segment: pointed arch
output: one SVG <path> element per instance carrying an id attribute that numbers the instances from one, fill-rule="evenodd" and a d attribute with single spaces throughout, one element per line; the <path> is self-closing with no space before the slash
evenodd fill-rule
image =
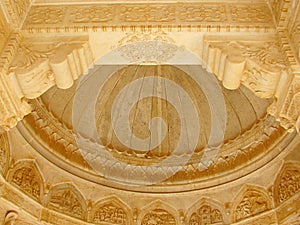
<path id="1" fill-rule="evenodd" d="M 38 166 L 34 160 L 29 159 L 27 160 L 21 160 L 17 162 L 9 172 L 8 175 L 8 179 L 7 179 L 10 183 L 18 188 L 35 200 L 39 202 L 43 202 L 44 186 L 44 180 L 41 174 L 42 174 Z"/>
<path id="2" fill-rule="evenodd" d="M 208 198 L 204 197 L 194 203 L 188 210 L 186 214 L 186 224 L 188 225 L 199 224 L 199 225 L 206 224 L 229 224 L 229 219 L 226 214 L 225 211 L 224 206 L 219 202 L 215 200 Z"/>
<path id="3" fill-rule="evenodd" d="M 155 200 L 141 209 L 141 211 L 138 217 L 137 224 L 140 225 L 147 225 L 149 220 L 156 221 L 159 225 L 159 221 L 163 221 L 165 225 L 179 225 L 180 223 L 179 214 L 178 216 L 178 211 L 170 205 L 160 200 Z"/>
<path id="4" fill-rule="evenodd" d="M 257 215 L 272 208 L 273 206 L 272 201 L 267 192 L 264 188 L 258 186 L 247 184 L 241 188 L 241 189 L 238 194 L 237 194 L 233 203 L 231 214 L 231 221 L 233 222 L 237 222 L 247 218 L 253 216 Z"/>
<path id="5" fill-rule="evenodd" d="M 300 162 L 296 161 L 292 162 L 285 162 L 279 171 L 274 184 L 274 200 L 276 205 L 278 205 L 290 198 L 300 190 Z"/>
<path id="6" fill-rule="evenodd" d="M 72 216 L 79 219 L 85 220 L 87 216 L 87 207 L 86 202 L 83 196 L 79 190 L 71 183 L 63 183 L 57 185 L 50 189 L 46 199 L 45 206 L 56 211 Z"/>
<path id="7" fill-rule="evenodd" d="M 120 199 L 118 197 L 114 196 L 110 196 L 110 197 L 105 198 L 98 201 L 93 207 L 91 211 L 90 220 L 91 223 L 96 224 L 100 224 L 104 223 L 110 225 L 131 225 L 133 224 L 133 220 L 132 211 L 130 207 Z"/>

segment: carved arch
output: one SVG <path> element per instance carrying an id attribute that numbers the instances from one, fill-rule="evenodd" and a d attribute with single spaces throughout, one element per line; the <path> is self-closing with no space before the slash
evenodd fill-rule
<path id="1" fill-rule="evenodd" d="M 8 171 L 10 159 L 10 154 L 11 156 L 10 150 L 10 146 L 8 136 L 9 135 L 5 132 L 1 133 L 0 134 L 0 173 L 4 176 L 6 176 L 7 171 Z"/>
<path id="2" fill-rule="evenodd" d="M 100 224 L 104 223 L 108 225 L 131 225 L 133 224 L 133 220 L 132 211 L 128 205 L 118 198 L 114 196 L 112 196 L 100 200 L 94 205 L 91 211 L 90 217 L 89 221 L 94 224 Z"/>
<path id="3" fill-rule="evenodd" d="M 300 191 L 300 163 L 298 162 L 288 162 L 284 163 L 277 176 L 274 185 L 274 200 L 276 205 L 278 205 L 290 198 L 295 194 Z"/>
<path id="4" fill-rule="evenodd" d="M 233 222 L 237 222 L 252 216 L 254 216 L 271 209 L 273 206 L 272 201 L 266 190 L 264 188 L 257 186 L 246 184 L 241 189 L 234 199 L 235 199 L 232 206 L 231 217 L 231 221 Z"/>
<path id="5" fill-rule="evenodd" d="M 55 186 L 51 188 L 46 198 L 45 205 L 48 208 L 74 217 L 82 220 L 86 220 L 87 216 L 87 207 L 86 202 L 83 196 L 80 192 L 73 184 L 69 183 L 63 183 Z"/>
<path id="6" fill-rule="evenodd" d="M 160 221 L 164 221 L 164 224 L 169 225 L 178 225 L 180 224 L 180 220 L 178 211 L 170 205 L 161 201 L 162 200 L 155 200 L 141 209 L 137 219 L 137 224 L 140 225 L 147 225 L 147 221 L 151 220 L 149 219 L 156 221 L 158 225 Z"/>
<path id="7" fill-rule="evenodd" d="M 198 224 L 198 225 L 207 224 L 229 224 L 229 219 L 226 214 L 225 211 L 224 206 L 219 202 L 215 200 L 207 198 L 204 197 L 194 203 L 188 210 L 186 214 L 186 218 L 185 224 L 189 225 L 193 225 Z"/>
<path id="8" fill-rule="evenodd" d="M 35 200 L 39 202 L 43 202 L 44 190 L 44 180 L 41 174 L 42 174 L 38 166 L 34 160 L 21 160 L 16 163 L 10 171 L 9 171 L 7 180 L 15 186 L 17 187 L 25 193 Z"/>

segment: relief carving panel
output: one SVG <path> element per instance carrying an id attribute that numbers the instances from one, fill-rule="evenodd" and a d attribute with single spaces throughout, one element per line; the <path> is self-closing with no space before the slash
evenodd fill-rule
<path id="1" fill-rule="evenodd" d="M 16 186 L 28 195 L 39 202 L 41 202 L 41 197 L 43 193 L 43 184 L 41 176 L 35 164 L 31 162 L 24 161 L 19 163 L 14 166 L 15 169 L 11 173 L 9 181 Z"/>
<path id="2" fill-rule="evenodd" d="M 235 203 L 237 205 L 233 207 L 233 220 L 235 221 L 239 221 L 249 217 L 254 216 L 270 209 L 271 209 L 271 202 L 268 196 L 264 191 L 259 189 L 256 187 L 246 186 L 246 187 L 242 193 L 236 200 L 240 199 L 240 201 Z"/>
<path id="3" fill-rule="evenodd" d="M 189 225 L 197 225 L 216 224 L 224 224 L 224 222 L 222 214 L 219 209 L 213 208 L 211 206 L 207 205 L 202 205 L 197 211 L 192 214 L 189 220 Z"/>
<path id="4" fill-rule="evenodd" d="M 76 218 L 83 219 L 83 221 L 86 217 L 86 206 L 83 198 L 75 188 L 69 185 L 59 185 L 50 190 L 49 195 L 49 199 L 46 205 L 47 205 L 48 208 L 73 216 Z"/>
<path id="5" fill-rule="evenodd" d="M 129 225 L 130 223 L 129 221 L 130 217 L 126 211 L 127 211 L 122 204 L 117 201 L 119 200 L 108 200 L 103 203 L 96 204 L 94 211 L 92 214 L 92 222 L 96 224 L 103 224 L 103 223 L 111 225 Z"/>
<path id="6" fill-rule="evenodd" d="M 277 178 L 276 177 L 275 187 L 274 192 L 275 190 L 275 199 L 277 203 L 278 204 L 279 204 L 285 201 L 290 198 L 300 190 L 300 169 L 299 164 L 295 163 L 286 163 L 283 167 Z"/>
<path id="7" fill-rule="evenodd" d="M 176 220 L 174 216 L 170 213 L 167 211 L 163 209 L 156 209 L 152 210 L 145 215 L 142 220 L 141 225 L 150 225 L 154 224 L 159 225 L 176 225 Z"/>

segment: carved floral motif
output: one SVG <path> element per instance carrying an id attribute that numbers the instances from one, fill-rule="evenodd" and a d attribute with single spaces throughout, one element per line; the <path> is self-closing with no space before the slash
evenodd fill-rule
<path id="1" fill-rule="evenodd" d="M 30 21 L 30 24 L 35 24 L 39 25 L 44 24 L 57 24 L 63 22 L 63 21 L 65 14 L 65 13 L 62 7 L 50 7 L 38 6 L 33 9 L 35 10 L 31 10 L 27 18 L 25 19 L 28 21 Z"/>
<path id="2" fill-rule="evenodd" d="M 67 188 L 68 189 L 64 189 L 53 191 L 53 192 L 49 201 L 47 205 L 48 207 L 56 210 L 73 216 L 77 218 L 83 219 L 85 216 L 85 212 L 81 203 L 78 196 L 72 190 Z"/>
<path id="3" fill-rule="evenodd" d="M 257 190 L 252 189 L 248 189 L 243 195 L 242 200 L 241 200 L 236 208 L 234 213 L 235 217 L 235 221 L 239 221 L 248 217 L 256 215 L 269 209 L 270 209 L 270 203 L 269 201 L 264 194 Z"/>
<path id="4" fill-rule="evenodd" d="M 283 202 L 294 195 L 294 194 L 300 190 L 300 173 L 299 169 L 294 168 L 293 170 L 292 168 L 290 169 L 285 170 L 281 177 L 278 190 L 278 196 L 280 204 L 282 202 Z"/>
<path id="5" fill-rule="evenodd" d="M 35 199 L 39 201 L 40 201 L 41 187 L 41 181 L 38 174 L 37 173 L 34 168 L 30 167 L 23 167 L 21 168 L 16 170 L 13 175 L 12 179 L 12 183 L 13 183 L 18 186 L 21 190 L 33 197 Z"/>
<path id="6" fill-rule="evenodd" d="M 223 224 L 224 222 L 222 214 L 220 211 L 220 210 L 210 207 L 212 206 L 206 205 L 202 205 L 197 211 L 192 214 L 189 220 L 189 225 L 197 225 L 216 224 Z"/>
<path id="7" fill-rule="evenodd" d="M 173 215 L 166 211 L 167 210 L 159 209 L 155 209 L 149 212 L 143 217 L 141 225 L 176 225 L 176 221 Z"/>
<path id="8" fill-rule="evenodd" d="M 97 224 L 101 224 L 104 222 L 108 224 L 115 225 L 127 225 L 127 215 L 124 210 L 124 209 L 113 203 L 107 203 L 98 208 L 95 213 L 93 217 L 93 223 Z"/>

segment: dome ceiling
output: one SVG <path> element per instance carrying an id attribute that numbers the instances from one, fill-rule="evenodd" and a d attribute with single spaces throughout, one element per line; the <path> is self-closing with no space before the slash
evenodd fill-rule
<path id="1" fill-rule="evenodd" d="M 35 111 L 25 121 L 26 128 L 38 140 L 37 149 L 51 161 L 69 171 L 85 179 L 111 186 L 118 184 L 130 189 L 143 191 L 143 185 L 154 186 L 159 190 L 166 187 L 170 190 L 176 190 L 176 186 L 189 190 L 191 181 L 199 188 L 213 185 L 221 175 L 225 182 L 248 173 L 265 163 L 264 154 L 271 150 L 272 144 L 280 140 L 285 132 L 272 118 L 266 115 L 267 108 L 271 103 L 271 99 L 260 99 L 243 86 L 233 91 L 224 89 L 213 76 L 199 66 L 143 65 L 133 65 L 131 66 L 102 66 L 93 69 L 70 89 L 64 90 L 53 87 L 38 99 L 30 101 Z M 224 174 L 231 174 L 244 167 L 244 171 L 224 178 Z M 254 166 L 248 163 L 258 160 L 261 161 Z M 50 124 L 46 130 L 42 125 L 46 123 Z M 266 130 L 275 126 L 274 132 Z M 260 142 L 267 143 L 262 146 Z"/>

